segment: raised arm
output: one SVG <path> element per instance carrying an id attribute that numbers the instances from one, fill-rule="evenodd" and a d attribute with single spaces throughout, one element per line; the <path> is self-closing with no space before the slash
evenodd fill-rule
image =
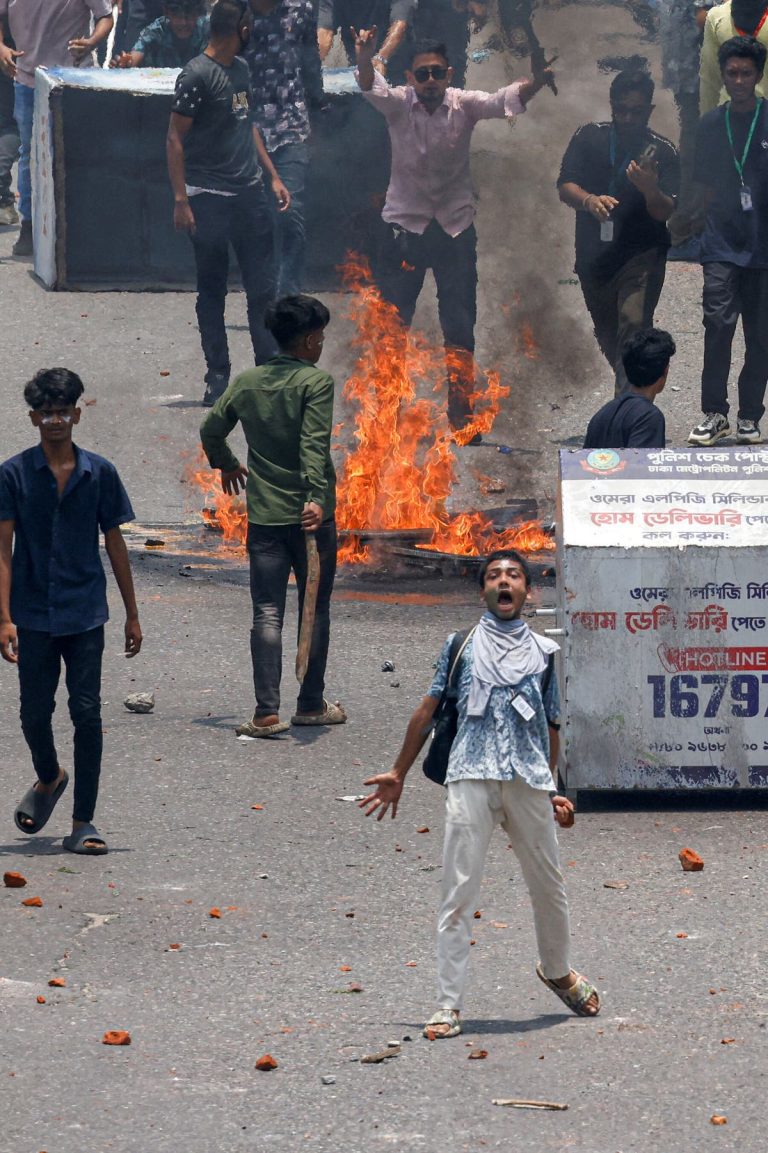
<path id="1" fill-rule="evenodd" d="M 370 30 L 363 29 L 357 30 L 351 29 L 355 42 L 355 50 L 357 66 L 357 77 L 359 86 L 363 92 L 370 92 L 374 85 L 374 78 L 373 57 L 376 51 L 377 27 L 373 26 Z"/>

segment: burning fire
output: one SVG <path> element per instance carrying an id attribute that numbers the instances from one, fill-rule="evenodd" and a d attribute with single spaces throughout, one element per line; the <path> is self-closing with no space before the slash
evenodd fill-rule
<path id="1" fill-rule="evenodd" d="M 351 293 L 351 314 L 356 334 L 351 343 L 358 358 L 342 393 L 354 416 L 356 442 L 339 471 L 336 518 L 338 527 L 350 534 L 339 550 L 339 563 L 359 563 L 368 560 L 368 551 L 354 534 L 366 530 L 431 529 L 433 536 L 428 548 L 460 555 L 482 555 L 497 548 L 510 547 L 535 552 L 550 548 L 553 541 L 536 522 L 527 522 L 497 533 L 484 512 L 449 514 L 445 507 L 455 481 L 454 443 L 465 444 L 477 434 L 489 432 L 509 387 L 501 384 L 498 372 L 483 373 L 467 353 L 431 345 L 421 333 L 404 330 L 393 306 L 383 301 L 364 259 L 352 256 L 343 270 L 344 287 Z M 227 541 L 244 541 L 248 518 L 243 504 L 222 494 L 218 473 L 201 468 L 191 473 L 191 480 L 204 490 L 209 519 L 215 518 Z M 471 376 L 473 370 L 477 387 L 469 398 L 473 408 L 472 421 L 458 433 L 451 429 L 447 417 L 446 376 Z M 527 357 L 539 355 L 529 322 L 523 324 L 517 343 Z M 417 397 L 417 391 L 430 390 L 432 397 Z"/>

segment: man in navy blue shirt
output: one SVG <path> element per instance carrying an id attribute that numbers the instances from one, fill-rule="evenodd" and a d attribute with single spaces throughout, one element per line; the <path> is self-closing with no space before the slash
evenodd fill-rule
<path id="1" fill-rule="evenodd" d="M 660 329 L 650 328 L 637 333 L 628 339 L 623 355 L 624 371 L 629 383 L 628 388 L 600 409 L 589 422 L 584 445 L 584 449 L 619 448 L 665 448 L 665 419 L 654 403 L 656 396 L 662 392 L 666 384 L 671 358 L 675 354 L 676 346 L 670 334 Z"/>
<path id="2" fill-rule="evenodd" d="M 19 669 L 22 731 L 30 749 L 37 779 L 14 811 L 18 829 L 30 835 L 43 829 L 69 780 L 59 764 L 51 724 L 62 659 L 65 664 L 70 714 L 74 727 L 74 800 L 72 834 L 64 838 L 64 848 L 75 853 L 104 854 L 108 846 L 92 824 L 97 797 L 103 744 L 100 705 L 101 664 L 108 611 L 105 574 L 99 555 L 100 530 L 125 607 L 125 652 L 130 658 L 140 652 L 142 637 L 127 550 L 119 525 L 135 519 L 131 504 L 113 464 L 72 444 L 72 432 L 82 413 L 76 403 L 84 391 L 80 377 L 64 368 L 40 370 L 23 391 L 33 425 L 40 431 L 40 444 L 0 464 L 0 654 Z"/>

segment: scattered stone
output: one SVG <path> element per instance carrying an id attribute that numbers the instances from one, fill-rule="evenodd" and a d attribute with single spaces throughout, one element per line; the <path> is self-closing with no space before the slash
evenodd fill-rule
<path id="1" fill-rule="evenodd" d="M 395 671 L 395 665 L 391 660 L 387 660 L 382 663 L 381 671 L 390 673 Z"/>
<path id="2" fill-rule="evenodd" d="M 488 1056 L 488 1051 L 484 1049 L 473 1049 L 468 1055 L 468 1059 L 473 1060 L 485 1060 Z"/>
<path id="3" fill-rule="evenodd" d="M 58 988 L 66 987 L 66 980 L 61 977 L 55 977 L 48 980 L 49 987 L 53 987 Z"/>
<path id="4" fill-rule="evenodd" d="M 43 900 L 38 896 L 25 899 L 20 903 L 24 906 L 38 908 L 43 906 Z"/>
<path id="5" fill-rule="evenodd" d="M 38 995 L 36 999 L 37 1003 L 42 1005 L 46 1003 L 46 998 L 42 995 Z"/>
<path id="6" fill-rule="evenodd" d="M 428 826 L 422 826 L 416 829 L 417 833 L 422 834 L 426 834 L 430 831 Z"/>
<path id="7" fill-rule="evenodd" d="M 401 1051 L 399 1045 L 395 1048 L 388 1048 L 380 1052 L 364 1056 L 360 1058 L 360 1063 L 371 1064 L 377 1064 L 382 1062 L 391 1058 L 397 1057 Z"/>
<path id="8" fill-rule="evenodd" d="M 391 682 L 390 683 L 390 687 L 396 688 L 400 687 L 400 682 L 398 681 L 393 681 Z"/>
<path id="9" fill-rule="evenodd" d="M 126 1046 L 131 1044 L 131 1038 L 130 1033 L 124 1030 L 109 1030 L 103 1035 L 102 1044 L 112 1046 Z"/>
<path id="10" fill-rule="evenodd" d="M 147 538 L 145 541 L 145 549 L 159 549 L 165 547 L 165 541 L 160 538 Z"/>
<path id="11" fill-rule="evenodd" d="M 146 714 L 153 711 L 155 704 L 154 693 L 148 693 L 140 692 L 127 695 L 124 701 L 124 706 L 131 712 Z"/>
<path id="12" fill-rule="evenodd" d="M 215 919 L 220 919 L 222 914 L 221 915 L 221 910 L 217 907 L 212 907 L 209 911 L 209 917 Z"/>
<path id="13" fill-rule="evenodd" d="M 336 1080 L 335 1076 L 331 1075 L 323 1075 L 321 1079 L 322 1084 L 328 1086 L 336 1084 Z"/>
<path id="14" fill-rule="evenodd" d="M 679 854 L 679 859 L 683 870 L 691 872 L 704 870 L 704 860 L 693 850 L 689 848 L 683 848 Z"/>
<path id="15" fill-rule="evenodd" d="M 603 887 L 614 890 L 625 890 L 629 887 L 629 883 L 625 881 L 608 881 L 603 883 Z"/>
<path id="16" fill-rule="evenodd" d="M 710 1118 L 710 1122 L 712 1125 L 719 1126 L 727 1124 L 727 1117 L 723 1115 L 713 1114 Z"/>
<path id="17" fill-rule="evenodd" d="M 277 1060 L 270 1054 L 265 1054 L 258 1058 L 255 1063 L 255 1068 L 260 1071 L 270 1071 L 275 1069 L 279 1066 Z"/>
<path id="18" fill-rule="evenodd" d="M 12 871 L 6 871 L 3 876 L 3 882 L 5 887 L 14 888 L 26 887 L 27 882 L 26 878 L 21 873 Z"/>

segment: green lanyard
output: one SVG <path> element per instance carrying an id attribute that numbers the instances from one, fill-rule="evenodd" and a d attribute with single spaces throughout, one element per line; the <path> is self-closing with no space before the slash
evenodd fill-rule
<path id="1" fill-rule="evenodd" d="M 731 107 L 730 102 L 726 105 L 725 114 L 725 120 L 728 139 L 731 149 L 734 163 L 742 185 L 744 185 L 744 178 L 743 174 L 745 165 L 763 102 L 762 98 L 758 98 L 741 160 L 737 159 L 734 149 L 734 143 L 731 125 Z"/>

